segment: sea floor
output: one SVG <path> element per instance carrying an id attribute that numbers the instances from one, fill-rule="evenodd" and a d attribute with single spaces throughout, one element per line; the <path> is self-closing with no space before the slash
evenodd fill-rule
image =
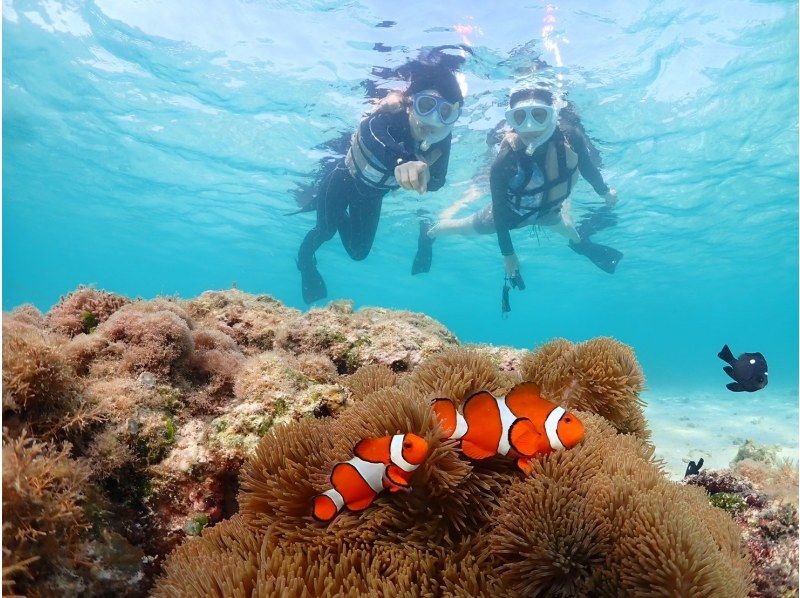
<path id="1" fill-rule="evenodd" d="M 723 389 L 723 392 L 706 392 L 683 395 L 652 391 L 644 392 L 642 397 L 646 403 L 645 413 L 652 432 L 652 440 L 656 448 L 656 457 L 664 461 L 667 473 L 676 479 L 683 478 L 689 460 L 704 459 L 704 468 L 719 469 L 728 467 L 745 441 L 751 440 L 760 445 L 775 447 L 777 458 L 798 459 L 798 397 L 796 391 L 780 390 L 734 395 Z"/>

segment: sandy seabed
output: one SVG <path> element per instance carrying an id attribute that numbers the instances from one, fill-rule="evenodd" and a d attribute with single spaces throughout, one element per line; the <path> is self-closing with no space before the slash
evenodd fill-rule
<path id="1" fill-rule="evenodd" d="M 674 479 L 682 478 L 689 462 L 703 458 L 705 467 L 711 469 L 727 468 L 735 458 L 741 446 L 748 440 L 769 448 L 777 459 L 798 459 L 798 401 L 796 393 L 781 389 L 767 389 L 757 393 L 735 394 L 723 390 L 719 392 L 697 392 L 689 394 L 668 393 L 653 391 L 642 393 L 645 404 L 645 414 L 652 432 L 652 440 L 656 448 L 656 457 L 664 461 L 668 472 Z"/>

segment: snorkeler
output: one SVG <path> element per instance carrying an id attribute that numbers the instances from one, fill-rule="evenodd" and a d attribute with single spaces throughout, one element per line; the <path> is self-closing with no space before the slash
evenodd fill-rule
<path id="1" fill-rule="evenodd" d="M 301 274 L 303 299 L 308 304 L 327 296 L 326 285 L 316 266 L 315 251 L 338 232 L 347 253 L 353 260 L 364 260 L 370 252 L 378 226 L 383 198 L 389 191 L 399 188 L 416 191 L 421 195 L 442 188 L 448 168 L 452 129 L 462 110 L 463 96 L 452 66 L 454 61 L 416 62 L 409 76 L 410 83 L 399 96 L 403 109 L 378 107 L 364 118 L 350 141 L 346 154 L 330 164 L 312 196 L 317 214 L 316 226 L 305 236 L 298 253 L 297 266 Z"/>
<path id="2" fill-rule="evenodd" d="M 423 222 L 421 226 L 418 254 L 415 259 L 414 273 L 429 269 L 432 242 L 437 236 L 457 234 L 488 234 L 496 232 L 508 277 L 524 288 L 519 272 L 519 261 L 515 253 L 509 231 L 531 225 L 547 226 L 567 238 L 572 249 L 585 256 L 606 272 L 613 273 L 622 255 L 620 251 L 589 241 L 591 234 L 609 225 L 609 218 L 589 218 L 577 230 L 571 218 L 569 197 L 580 173 L 604 199 L 609 209 L 617 203 L 616 191 L 608 187 L 590 156 L 585 133 L 575 124 L 576 118 L 560 118 L 551 91 L 536 88 L 518 90 L 511 94 L 505 122 L 513 129 L 505 135 L 490 171 L 490 185 L 492 202 L 473 215 L 457 219 L 444 218 L 428 229 Z"/>

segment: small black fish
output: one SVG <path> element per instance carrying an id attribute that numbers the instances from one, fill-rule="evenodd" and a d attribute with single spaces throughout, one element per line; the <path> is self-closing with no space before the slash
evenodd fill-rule
<path id="1" fill-rule="evenodd" d="M 695 475 L 699 473 L 701 468 L 702 468 L 704 463 L 704 459 L 700 458 L 697 462 L 691 460 L 688 464 L 684 477 L 685 478 L 691 475 Z"/>
<path id="2" fill-rule="evenodd" d="M 767 362 L 761 353 L 743 353 L 736 359 L 726 344 L 718 354 L 719 358 L 728 363 L 723 369 L 735 382 L 726 385 L 728 389 L 734 392 L 754 392 L 764 388 L 768 382 Z"/>

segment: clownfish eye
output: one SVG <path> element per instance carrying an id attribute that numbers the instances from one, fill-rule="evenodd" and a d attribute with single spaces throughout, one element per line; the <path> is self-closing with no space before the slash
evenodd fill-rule
<path id="1" fill-rule="evenodd" d="M 410 442 L 406 441 L 403 444 L 403 448 L 407 449 L 411 449 L 412 448 L 412 444 Z"/>
<path id="2" fill-rule="evenodd" d="M 569 423 L 573 420 L 569 417 L 566 417 L 564 421 L 567 423 Z"/>

